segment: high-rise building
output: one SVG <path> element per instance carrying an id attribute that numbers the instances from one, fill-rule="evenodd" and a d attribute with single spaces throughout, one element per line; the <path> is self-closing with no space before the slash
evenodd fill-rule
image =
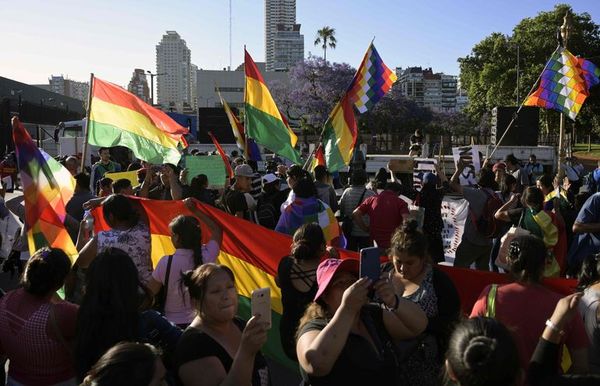
<path id="1" fill-rule="evenodd" d="M 145 71 L 142 69 L 135 69 L 132 76 L 128 86 L 128 91 L 129 91 L 144 101 L 148 103 L 150 102 L 150 91 Z"/>
<path id="2" fill-rule="evenodd" d="M 74 98 L 83 101 L 87 101 L 89 88 L 89 84 L 86 82 L 80 82 L 76 81 L 66 78 L 62 75 L 58 76 L 51 75 L 49 81 L 50 91 L 66 96 Z"/>
<path id="3" fill-rule="evenodd" d="M 419 105 L 423 107 L 427 107 L 436 112 L 457 112 L 457 77 L 440 73 L 434 73 L 431 68 L 410 67 L 405 69 L 397 68 L 396 73 L 398 77 L 398 81 L 402 95 L 413 100 Z"/>
<path id="4" fill-rule="evenodd" d="M 294 65 L 304 57 L 304 37 L 300 33 L 300 24 L 296 23 L 296 0 L 265 0 L 265 47 L 266 71 L 287 70 Z"/>
<path id="5" fill-rule="evenodd" d="M 197 82 L 197 78 L 198 66 L 194 64 L 191 64 L 190 69 L 190 78 L 191 100 L 191 104 L 190 102 L 191 108 L 195 111 L 196 111 L 198 107 L 198 101 Z"/>
<path id="6" fill-rule="evenodd" d="M 176 31 L 167 31 L 159 43 L 156 47 L 156 56 L 157 74 L 162 74 L 156 77 L 157 83 L 157 102 L 164 109 L 182 112 L 185 106 L 191 106 L 192 100 L 191 90 L 192 86 L 191 77 L 192 72 L 191 61 L 191 52 L 188 48 L 185 42 Z"/>

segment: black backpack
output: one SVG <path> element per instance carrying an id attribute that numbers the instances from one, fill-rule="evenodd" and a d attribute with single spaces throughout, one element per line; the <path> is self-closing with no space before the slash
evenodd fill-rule
<path id="1" fill-rule="evenodd" d="M 279 209 L 275 207 L 272 199 L 261 197 L 258 202 L 256 212 L 258 223 L 263 226 L 270 229 L 274 229 L 277 224 L 279 216 Z"/>

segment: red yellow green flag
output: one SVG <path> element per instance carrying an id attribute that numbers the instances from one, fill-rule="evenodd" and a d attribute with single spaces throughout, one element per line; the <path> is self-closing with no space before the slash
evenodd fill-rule
<path id="1" fill-rule="evenodd" d="M 124 146 L 132 150 L 136 157 L 145 161 L 157 164 L 166 163 L 177 164 L 181 156 L 178 146 L 180 142 L 185 143 L 183 135 L 189 133 L 188 129 L 183 127 L 178 124 L 164 112 L 149 105 L 136 96 L 116 85 L 94 77 L 92 88 L 92 97 L 89 114 L 88 135 L 88 144 L 105 147 L 118 146 Z"/>
<path id="2" fill-rule="evenodd" d="M 253 138 L 255 142 L 264 146 L 279 155 L 301 165 L 300 153 L 294 148 L 298 138 L 290 127 L 285 118 L 276 105 L 274 100 L 269 91 L 263 78 L 256 65 L 247 51 L 245 51 L 245 77 L 246 81 L 245 94 L 245 126 L 248 137 Z"/>

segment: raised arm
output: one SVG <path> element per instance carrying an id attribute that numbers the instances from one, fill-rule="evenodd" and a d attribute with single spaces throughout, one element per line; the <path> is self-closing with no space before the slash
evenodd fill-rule
<path id="1" fill-rule="evenodd" d="M 193 198 L 188 198 L 184 200 L 186 206 L 195 216 L 199 217 L 201 221 L 205 223 L 209 229 L 211 233 L 211 239 L 215 241 L 220 247 L 222 242 L 223 231 L 221 227 L 208 216 L 198 209 L 197 205 L 201 204 L 197 199 Z"/>
<path id="2" fill-rule="evenodd" d="M 361 278 L 345 290 L 340 307 L 336 311 L 333 317 L 322 331 L 309 331 L 301 335 L 298 340 L 297 347 L 297 354 L 300 365 L 307 374 L 314 376 L 323 376 L 329 374 L 335 364 L 345 345 L 353 324 L 363 305 L 367 303 L 368 288 L 371 282 L 366 278 Z"/>
<path id="3" fill-rule="evenodd" d="M 509 210 L 514 208 L 515 206 L 518 202 L 520 198 L 520 194 L 516 193 L 518 194 L 513 194 L 510 198 L 503 206 L 498 209 L 494 215 L 495 219 L 507 222 L 510 222 L 511 220 L 509 213 Z"/>
<path id="4" fill-rule="evenodd" d="M 449 185 L 450 189 L 457 193 L 463 194 L 463 189 L 462 185 L 460 185 L 459 177 L 465 167 L 465 165 L 462 161 L 461 159 L 457 164 L 456 169 L 449 182 Z"/>

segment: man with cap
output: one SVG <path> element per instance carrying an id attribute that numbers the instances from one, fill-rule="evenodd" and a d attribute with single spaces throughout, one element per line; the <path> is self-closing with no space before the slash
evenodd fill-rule
<path id="1" fill-rule="evenodd" d="M 497 161 L 493 166 L 492 170 L 494 173 L 495 177 L 495 181 L 498 185 L 499 184 L 503 181 L 504 177 L 506 174 L 506 165 L 507 164 L 502 161 Z"/>
<path id="2" fill-rule="evenodd" d="M 281 181 L 273 172 L 262 176 L 262 193 L 259 198 L 257 204 L 257 219 L 259 224 L 270 229 L 274 229 L 278 221 L 281 214 L 280 208 L 287 196 L 287 191 L 280 191 L 280 185 Z"/>
<path id="3" fill-rule="evenodd" d="M 221 202 L 227 213 L 250 221 L 254 221 L 253 213 L 256 208 L 256 202 L 249 193 L 251 190 L 251 184 L 254 172 L 249 164 L 237 165 L 234 172 L 235 182 L 231 187 L 225 191 L 222 197 Z"/>

